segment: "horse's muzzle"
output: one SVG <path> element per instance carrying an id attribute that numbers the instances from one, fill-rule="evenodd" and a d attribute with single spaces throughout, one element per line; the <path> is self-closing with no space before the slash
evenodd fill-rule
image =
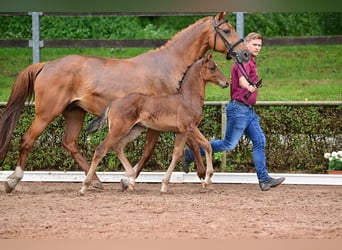
<path id="1" fill-rule="evenodd" d="M 229 60 L 233 58 L 235 58 L 236 61 L 241 64 L 242 63 L 246 63 L 250 58 L 251 54 L 246 50 L 244 50 L 237 52 L 233 51 L 233 52 L 227 54 L 226 58 L 228 59 L 226 60 Z"/>

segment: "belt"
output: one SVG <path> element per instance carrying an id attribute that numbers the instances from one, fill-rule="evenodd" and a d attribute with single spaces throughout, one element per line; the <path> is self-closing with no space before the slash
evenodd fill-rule
<path id="1" fill-rule="evenodd" d="M 240 105 L 250 108 L 252 108 L 252 105 L 248 104 L 245 103 L 237 100 L 232 99 L 234 100 L 232 100 L 230 101 Z"/>

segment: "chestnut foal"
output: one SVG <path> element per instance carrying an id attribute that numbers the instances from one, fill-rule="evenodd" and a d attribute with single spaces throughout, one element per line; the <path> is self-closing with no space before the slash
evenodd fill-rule
<path id="1" fill-rule="evenodd" d="M 169 131 L 176 133 L 172 159 L 167 171 L 162 181 L 161 192 L 167 192 L 167 186 L 171 177 L 172 172 L 177 164 L 180 160 L 183 153 L 184 146 L 188 138 L 197 143 L 202 147 L 205 152 L 206 160 L 206 172 L 205 179 L 202 179 L 202 186 L 205 187 L 211 183 L 211 178 L 213 174 L 212 155 L 211 145 L 197 127 L 202 118 L 202 107 L 204 103 L 205 93 L 205 87 L 207 82 L 212 82 L 224 88 L 228 86 L 227 79 L 212 59 L 212 55 L 208 54 L 194 62 L 187 70 L 179 84 L 178 93 L 172 95 L 162 96 L 154 96 L 134 93 L 120 99 L 117 99 L 111 102 L 103 114 L 89 125 L 88 131 L 93 132 L 100 128 L 108 118 L 109 127 L 109 131 L 106 137 L 100 145 L 95 150 L 90 168 L 80 190 L 80 194 L 83 195 L 91 183 L 98 164 L 111 147 L 123 165 L 128 176 L 128 189 L 133 190 L 135 183 L 136 173 L 132 166 L 124 154 L 124 148 L 127 143 L 133 140 L 146 128 L 165 132 Z"/>

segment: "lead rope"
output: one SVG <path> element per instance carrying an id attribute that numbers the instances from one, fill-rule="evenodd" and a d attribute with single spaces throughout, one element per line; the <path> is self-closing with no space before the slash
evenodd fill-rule
<path id="1" fill-rule="evenodd" d="M 242 63 L 234 62 L 236 63 L 238 68 L 243 75 L 246 79 L 250 85 L 253 85 L 257 87 L 258 88 L 262 87 L 262 79 L 261 79 L 256 83 L 252 82 L 249 78 L 243 64 Z M 252 93 L 253 92 L 248 91 L 244 97 L 245 100 L 249 100 L 248 99 Z"/>

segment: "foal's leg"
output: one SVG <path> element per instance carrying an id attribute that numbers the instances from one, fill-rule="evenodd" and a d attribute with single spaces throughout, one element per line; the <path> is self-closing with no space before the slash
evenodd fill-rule
<path id="1" fill-rule="evenodd" d="M 167 192 L 167 186 L 169 182 L 173 171 L 176 165 L 180 160 L 183 154 L 184 145 L 185 145 L 187 138 L 185 135 L 185 134 L 178 133 L 175 138 L 173 154 L 172 153 L 172 158 L 171 162 L 163 179 L 162 180 L 162 184 L 160 192 L 164 193 Z"/>
<path id="2" fill-rule="evenodd" d="M 118 157 L 125 168 L 127 177 L 123 177 L 120 182 L 121 182 L 121 186 L 122 190 L 123 191 L 130 187 L 130 183 L 132 182 L 131 178 L 133 177 L 132 173 L 130 173 L 131 169 L 132 168 L 134 174 L 134 179 L 136 179 L 138 175 L 136 171 L 136 170 L 131 167 L 131 165 L 128 160 L 124 154 L 123 149 L 127 143 L 131 142 L 132 141 L 140 135 L 144 129 L 144 127 L 138 126 L 137 125 L 132 128 L 130 132 L 118 142 L 116 148 L 112 149 L 116 152 Z"/>
<path id="3" fill-rule="evenodd" d="M 107 136 L 103 142 L 99 145 L 96 147 L 92 160 L 90 168 L 84 180 L 81 188 L 79 192 L 81 194 L 79 195 L 84 195 L 85 192 L 88 188 L 91 183 L 92 180 L 96 170 L 96 168 L 98 164 L 106 154 L 111 144 L 110 138 Z"/>
<path id="4" fill-rule="evenodd" d="M 138 177 L 141 171 L 145 165 L 148 160 L 149 160 L 154 150 L 161 132 L 162 131 L 157 131 L 152 129 L 148 129 L 146 135 L 145 143 L 144 148 L 143 154 L 141 158 L 134 168 L 136 172 L 136 177 Z M 194 154 L 196 168 L 197 170 L 197 174 L 200 179 L 204 179 L 206 170 L 202 160 L 202 156 L 200 154 L 199 147 L 197 143 L 190 140 L 188 140 L 187 143 L 189 147 Z"/>
<path id="5" fill-rule="evenodd" d="M 66 128 L 63 143 L 64 148 L 69 151 L 74 159 L 85 172 L 87 174 L 89 169 L 89 165 L 86 159 L 83 157 L 78 148 L 78 140 L 82 127 L 86 112 L 80 108 L 76 108 L 68 112 L 67 110 L 62 113 L 65 119 L 66 124 Z M 103 186 L 95 172 L 92 181 L 92 185 L 96 188 L 103 189 Z"/>
<path id="6" fill-rule="evenodd" d="M 36 115 L 35 119 L 25 134 L 22 136 L 19 156 L 15 170 L 11 175 L 7 177 L 6 181 L 4 183 L 6 192 L 9 193 L 13 191 L 18 183 L 22 178 L 24 173 L 24 169 L 26 165 L 26 160 L 29 152 L 32 148 L 34 143 L 37 139 L 42 133 L 47 126 L 56 116 L 46 116 Z"/>
<path id="7" fill-rule="evenodd" d="M 124 179 L 126 181 L 121 180 L 122 190 L 123 191 L 127 189 L 132 190 L 134 189 L 136 176 L 135 170 L 132 167 L 132 166 L 125 155 L 123 149 L 125 144 L 127 143 L 123 143 L 121 147 L 120 145 L 119 148 L 115 148 L 114 150 L 117 156 L 121 162 L 125 169 L 128 178 Z"/>
<path id="8" fill-rule="evenodd" d="M 125 120 L 119 120 L 121 119 L 115 120 L 116 119 L 111 120 L 111 116 L 109 116 L 109 131 L 103 142 L 96 147 L 92 160 L 90 168 L 83 182 L 82 187 L 79 192 L 82 196 L 90 185 L 94 175 L 96 171 L 96 167 L 106 154 L 110 148 L 113 148 L 116 153 L 117 149 L 126 145 L 126 139 L 120 140 L 129 134 L 131 130 L 132 124 Z M 128 168 L 128 172 L 130 176 L 135 178 L 135 174 L 132 167 Z"/>

